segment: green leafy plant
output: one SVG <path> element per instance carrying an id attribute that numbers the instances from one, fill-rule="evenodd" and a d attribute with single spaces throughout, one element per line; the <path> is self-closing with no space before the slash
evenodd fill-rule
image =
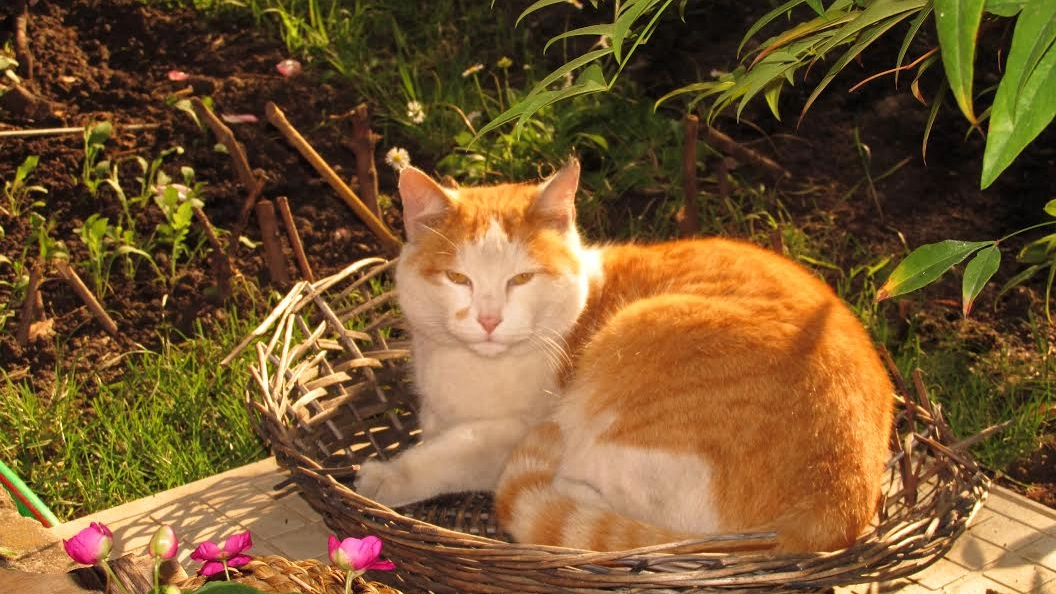
<path id="1" fill-rule="evenodd" d="M 709 118 L 733 106 L 738 117 L 749 102 L 761 96 L 778 118 L 778 99 L 784 86 L 794 84 L 796 73 L 837 55 L 804 104 L 801 117 L 841 71 L 897 25 L 905 22 L 909 25 L 891 73 L 916 68 L 913 91 L 923 101 L 917 82 L 923 73 L 941 59 L 946 79 L 932 98 L 933 111 L 925 131 L 926 138 L 945 93 L 950 92 L 969 123 L 978 128 L 986 118 L 990 119 L 980 183 L 984 188 L 990 185 L 1040 132 L 1056 117 L 1056 3 L 1032 0 L 835 0 L 826 5 L 820 0 L 788 0 L 762 17 L 748 30 L 740 46 L 780 18 L 806 6 L 808 17 L 760 43 L 737 69 L 714 80 L 698 81 L 674 90 L 660 98 L 657 104 L 679 97 L 687 98 L 689 107 L 709 98 Z M 542 107 L 577 95 L 611 90 L 630 58 L 659 27 L 661 14 L 675 6 L 682 12 L 689 0 L 627 0 L 613 3 L 613 21 L 566 31 L 549 40 L 547 47 L 567 38 L 586 36 L 603 38 L 605 43 L 567 61 L 538 83 L 524 98 L 480 130 L 481 135 L 515 119 L 518 131 Z M 974 62 L 982 26 L 1000 26 L 1014 18 L 1014 29 L 991 108 L 977 113 Z M 930 18 L 937 33 L 938 45 L 908 64 L 904 63 L 912 43 L 920 35 Z M 565 3 L 561 0 L 539 0 L 523 11 L 521 19 L 545 7 Z M 577 82 L 569 88 L 551 89 L 551 84 L 578 70 Z M 611 62 L 610 75 L 602 67 Z"/>
<path id="2" fill-rule="evenodd" d="M 26 158 L 17 168 L 13 179 L 5 181 L 3 190 L 6 201 L 6 208 L 0 206 L 0 212 L 13 217 L 19 217 L 26 208 L 34 209 L 43 206 L 43 202 L 32 198 L 34 194 L 47 194 L 47 189 L 43 186 L 29 184 L 28 179 L 39 163 L 39 156 L 31 155 Z"/>
<path id="3" fill-rule="evenodd" d="M 198 197 L 201 185 L 194 182 L 194 170 L 184 166 L 181 170 L 184 180 L 184 184 L 172 183 L 170 178 L 161 171 L 156 172 L 158 184 L 156 188 L 155 202 L 164 216 L 164 221 L 157 225 L 157 239 L 159 243 L 169 247 L 169 263 L 168 277 L 171 283 L 175 281 L 180 261 L 191 257 L 202 247 L 204 240 L 192 246 L 188 240 L 194 217 L 194 209 L 202 207 L 204 203 Z"/>
<path id="4" fill-rule="evenodd" d="M 102 121 L 85 127 L 83 138 L 84 142 L 83 146 L 85 155 L 82 164 L 81 181 L 93 197 L 97 194 L 99 186 L 112 177 L 110 160 L 102 159 L 105 149 L 105 145 L 112 133 L 112 126 L 110 122 Z"/>
<path id="5" fill-rule="evenodd" d="M 915 249 L 897 265 L 876 295 L 878 301 L 916 291 L 934 282 L 957 265 L 967 260 L 962 281 L 962 314 L 968 316 L 977 297 L 992 278 L 1000 266 L 1001 258 L 1000 245 L 1013 237 L 1044 227 L 1056 225 L 1056 220 L 1049 220 L 1014 232 L 1000 239 L 983 241 L 946 240 L 921 246 Z M 1048 270 L 1046 289 L 1046 314 L 1051 323 L 1051 292 L 1056 276 L 1056 232 L 1033 241 L 1020 250 L 1018 260 L 1027 265 L 1025 269 L 1008 281 L 998 293 L 1002 294 L 1011 288 L 1025 282 L 1041 271 Z M 1056 200 L 1051 200 L 1043 210 L 1051 217 L 1056 217 Z"/>
<path id="6" fill-rule="evenodd" d="M 42 262 L 48 262 L 55 258 L 68 259 L 69 253 L 63 241 L 55 239 L 52 235 L 56 225 L 53 219 L 46 218 L 35 212 L 30 212 L 29 216 L 32 232 L 26 237 L 36 248 L 36 254 Z"/>
<path id="7" fill-rule="evenodd" d="M 89 216 L 82 226 L 74 230 L 88 251 L 88 258 L 85 263 L 92 278 L 96 296 L 101 297 L 109 290 L 109 280 L 112 267 L 115 261 L 120 258 L 126 263 L 126 277 L 134 278 L 136 257 L 150 263 L 161 276 L 149 253 L 136 246 L 134 233 L 119 226 L 111 225 L 108 218 L 96 213 Z"/>

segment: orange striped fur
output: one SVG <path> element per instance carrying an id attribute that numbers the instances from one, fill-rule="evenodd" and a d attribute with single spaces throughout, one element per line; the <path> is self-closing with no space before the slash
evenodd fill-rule
<path id="1" fill-rule="evenodd" d="M 422 399 L 423 443 L 391 461 L 364 463 L 355 486 L 362 492 L 392 506 L 458 490 L 494 490 L 499 521 L 518 541 L 599 550 L 623 549 L 727 532 L 775 531 L 779 551 L 821 551 L 849 546 L 873 517 L 887 457 L 894 391 L 870 339 L 856 317 L 823 281 L 787 258 L 746 243 L 722 239 L 698 239 L 651 245 L 582 246 L 574 225 L 578 164 L 574 161 L 545 182 L 444 190 L 418 170 L 404 170 L 400 184 L 409 241 L 396 271 L 400 300 L 412 332 L 416 381 Z"/>

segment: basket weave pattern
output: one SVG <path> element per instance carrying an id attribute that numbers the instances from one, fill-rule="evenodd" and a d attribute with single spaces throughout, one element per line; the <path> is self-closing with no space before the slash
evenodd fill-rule
<path id="1" fill-rule="evenodd" d="M 456 494 L 392 511 L 351 489 L 358 464 L 370 456 L 390 457 L 417 442 L 416 405 L 408 378 L 409 345 L 390 280 L 394 262 L 370 257 L 316 283 L 299 282 L 239 350 L 251 345 L 257 350 L 246 400 L 257 428 L 310 503 L 340 536 L 378 534 L 407 586 L 439 592 L 646 592 L 815 591 L 835 586 L 894 579 L 919 571 L 946 553 L 985 500 L 990 481 L 955 439 L 915 376 L 913 397 L 902 380 L 896 377 L 899 393 L 888 481 L 876 522 L 853 546 L 840 552 L 802 555 L 686 553 L 707 548 L 707 540 L 604 553 L 510 543 L 497 527 L 489 494 Z M 751 536 L 731 535 L 724 542 Z"/>

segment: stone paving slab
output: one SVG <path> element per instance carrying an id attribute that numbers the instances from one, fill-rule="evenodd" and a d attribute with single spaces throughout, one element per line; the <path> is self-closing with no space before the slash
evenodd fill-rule
<path id="1" fill-rule="evenodd" d="M 115 554 L 142 553 L 158 524 L 171 524 L 182 541 L 179 560 L 190 573 L 198 568 L 188 555 L 194 544 L 206 539 L 219 542 L 234 533 L 250 529 L 254 540 L 254 554 L 278 554 L 291 559 L 326 558 L 326 544 L 330 530 L 292 486 L 273 489 L 289 475 L 271 458 L 267 459 L 52 528 L 57 538 L 68 538 L 92 521 L 105 522 L 115 533 Z M 862 585 L 836 589 L 836 594 L 859 594 L 891 592 L 902 594 L 931 594 L 937 592 L 959 594 L 1056 594 L 1056 511 L 1004 489 L 995 487 L 968 532 L 957 541 L 949 553 L 926 570 L 894 583 Z"/>

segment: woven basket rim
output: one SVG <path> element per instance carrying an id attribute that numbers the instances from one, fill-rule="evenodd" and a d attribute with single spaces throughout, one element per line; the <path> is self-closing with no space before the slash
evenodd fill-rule
<path id="1" fill-rule="evenodd" d="M 911 390 L 887 358 L 896 386 L 898 436 L 887 472 L 892 485 L 886 493 L 876 528 L 843 551 L 799 554 L 683 552 L 688 547 L 730 541 L 730 534 L 613 552 L 600 552 L 507 542 L 490 533 L 472 534 L 438 523 L 430 514 L 453 515 L 456 527 L 468 516 L 488 516 L 488 506 L 469 495 L 453 499 L 458 505 L 394 510 L 360 495 L 349 487 L 358 462 L 369 454 L 388 455 L 413 443 L 414 403 L 402 383 L 409 350 L 397 335 L 399 317 L 394 311 L 394 290 L 376 284 L 390 277 L 396 261 L 369 257 L 315 282 L 300 281 L 224 362 L 231 362 L 239 350 L 255 345 L 257 357 L 249 364 L 253 378 L 245 394 L 254 425 L 308 501 L 334 530 L 377 534 L 411 585 L 439 591 L 484 592 L 516 590 L 525 592 L 680 591 L 731 591 L 763 587 L 776 591 L 825 589 L 835 586 L 894 579 L 922 570 L 946 553 L 986 500 L 990 481 L 965 449 L 976 439 L 957 441 L 943 418 L 941 408 L 929 400 L 919 373 L 913 376 Z M 349 436 L 358 430 L 362 435 L 355 442 Z M 349 319 L 363 326 L 349 329 Z"/>

